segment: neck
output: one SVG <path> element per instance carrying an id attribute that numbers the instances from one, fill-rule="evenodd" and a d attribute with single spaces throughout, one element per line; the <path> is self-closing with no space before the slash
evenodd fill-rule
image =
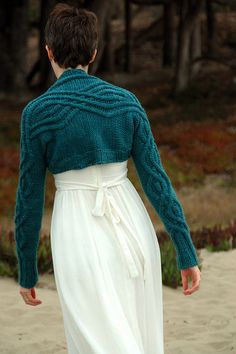
<path id="1" fill-rule="evenodd" d="M 54 72 L 57 78 L 58 79 L 64 71 L 69 70 L 67 69 L 72 69 L 71 67 L 64 69 L 66 68 L 62 68 L 57 65 L 58 66 L 53 67 Z M 88 65 L 86 66 L 79 65 L 75 68 L 77 69 L 81 69 L 85 71 L 87 74 L 88 72 Z"/>

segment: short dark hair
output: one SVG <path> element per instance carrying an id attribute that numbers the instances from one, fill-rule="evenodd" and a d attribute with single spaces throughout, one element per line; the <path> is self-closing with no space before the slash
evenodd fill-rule
<path id="1" fill-rule="evenodd" d="M 74 68 L 79 65 L 85 66 L 89 64 L 93 54 L 98 45 L 98 20 L 96 15 L 94 12 L 81 8 L 74 7 L 64 3 L 58 3 L 53 9 L 49 15 L 45 28 L 45 42 L 52 51 L 56 63 L 61 67 L 66 68 L 70 67 Z"/>

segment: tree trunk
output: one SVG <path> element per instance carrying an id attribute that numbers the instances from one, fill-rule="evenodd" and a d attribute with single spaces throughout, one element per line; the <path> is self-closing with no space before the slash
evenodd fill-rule
<path id="1" fill-rule="evenodd" d="M 192 34 L 191 39 L 190 56 L 191 62 L 197 58 L 200 58 L 202 54 L 202 49 L 201 30 L 201 21 L 199 17 L 198 20 L 197 20 L 194 28 Z M 193 79 L 198 73 L 201 68 L 201 62 L 199 61 L 195 63 L 190 63 L 190 79 Z"/>
<path id="2" fill-rule="evenodd" d="M 89 70 L 90 74 L 95 74 L 100 64 L 103 59 L 104 50 L 107 44 L 107 39 L 110 37 L 106 35 L 107 28 L 108 30 L 109 28 L 108 23 L 111 19 L 113 12 L 115 4 L 114 0 L 93 0 L 86 2 L 86 8 L 91 11 L 92 11 L 96 14 L 98 18 L 99 28 L 99 39 L 98 50 L 97 55 L 95 60 L 91 65 L 90 63 Z"/>
<path id="3" fill-rule="evenodd" d="M 131 6 L 132 6 L 129 0 L 125 0 L 125 63 L 124 70 L 128 72 L 131 72 L 132 65 L 131 64 L 131 56 L 132 38 L 132 30 L 131 26 L 132 22 L 132 17 Z"/>
<path id="4" fill-rule="evenodd" d="M 41 0 L 40 14 L 39 31 L 39 41 L 38 45 L 39 51 L 39 56 L 36 62 L 34 63 L 32 68 L 28 74 L 26 79 L 29 86 L 32 87 L 31 82 L 36 74 L 39 73 L 39 79 L 37 83 L 33 87 L 42 90 L 47 88 L 52 83 L 54 75 L 53 76 L 52 70 L 47 54 L 45 47 L 45 43 L 44 32 L 46 23 L 50 12 L 57 2 L 57 0 Z"/>
<path id="5" fill-rule="evenodd" d="M 46 87 L 51 83 L 50 81 L 50 77 L 49 73 L 51 69 L 51 67 L 47 54 L 45 47 L 45 43 L 44 32 L 47 20 L 50 12 L 57 2 L 56 0 L 41 0 L 41 4 L 40 23 L 39 46 L 39 54 L 40 60 L 39 65 L 40 79 L 39 84 L 41 88 L 45 88 Z"/>
<path id="6" fill-rule="evenodd" d="M 175 81 L 175 93 L 182 91 L 186 87 L 188 83 L 189 73 L 189 45 L 190 41 L 189 34 L 185 27 L 185 23 L 184 23 L 188 8 L 188 0 L 180 0 L 179 3 L 179 13 L 178 36 L 178 42 L 176 66 Z"/>
<path id="7" fill-rule="evenodd" d="M 214 5 L 212 0 L 206 0 L 206 4 L 207 24 L 207 48 L 208 52 L 207 55 L 212 56 L 213 56 L 216 54 L 217 50 L 217 41 L 216 24 L 216 20 L 215 16 Z"/>
<path id="8" fill-rule="evenodd" d="M 192 0 L 182 0 L 178 1 L 180 13 L 179 18 L 178 41 L 178 45 L 176 67 L 174 85 L 174 94 L 177 94 L 186 89 L 189 83 L 191 70 L 190 51 L 191 36 L 194 29 L 198 20 L 204 0 L 195 0 L 192 4 Z"/>
<path id="9" fill-rule="evenodd" d="M 0 4 L 0 15 L 1 21 L 0 25 L 1 29 L 0 34 L 0 67 L 1 69 L 0 92 L 9 95 L 10 91 L 13 95 L 17 93 L 18 97 L 25 92 L 26 88 L 25 78 L 27 69 L 27 45 L 28 23 L 28 0 L 13 0 L 15 1 L 2 0 Z"/>
<path id="10" fill-rule="evenodd" d="M 104 59 L 101 63 L 100 61 L 99 69 L 110 72 L 110 73 L 114 73 L 115 67 L 114 48 L 114 43 L 112 29 L 111 21 L 109 21 L 108 20 L 107 25 L 105 32 L 105 38 L 106 45 L 104 48 L 103 59 Z"/>
<path id="11" fill-rule="evenodd" d="M 175 60 L 176 48 L 175 22 L 176 6 L 175 1 L 171 1 L 171 2 L 164 5 L 164 11 L 163 32 L 164 39 L 163 46 L 163 66 L 172 66 Z"/>

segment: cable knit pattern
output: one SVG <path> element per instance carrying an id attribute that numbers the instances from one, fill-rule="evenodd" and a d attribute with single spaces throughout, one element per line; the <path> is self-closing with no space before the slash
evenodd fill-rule
<path id="1" fill-rule="evenodd" d="M 132 92 L 89 74 L 81 69 L 67 69 L 46 92 L 29 102 L 22 111 L 21 121 L 19 178 L 18 183 L 14 218 L 16 247 L 18 261 L 19 277 L 18 281 L 21 286 L 27 288 L 34 287 L 38 280 L 37 253 L 44 206 L 46 173 L 49 171 L 54 174 L 73 169 L 80 169 L 95 164 L 114 162 L 120 162 L 132 158 L 134 162 L 142 187 L 161 219 L 174 244 L 176 251 L 178 268 L 183 269 L 199 264 L 195 248 L 192 242 L 189 231 L 180 202 L 162 165 L 159 152 L 153 136 L 148 118 L 142 106 L 137 98 Z"/>
<path id="2" fill-rule="evenodd" d="M 199 261 L 190 235 L 190 231 L 187 224 L 181 204 L 172 186 L 171 182 L 162 165 L 160 154 L 153 136 L 148 118 L 143 108 L 141 106 L 140 109 L 133 113 L 135 121 L 135 129 L 133 141 L 133 147 L 131 153 L 140 181 L 144 191 L 163 222 L 166 229 L 174 244 L 177 255 L 177 265 L 179 269 L 184 269 L 196 265 L 198 265 Z"/>

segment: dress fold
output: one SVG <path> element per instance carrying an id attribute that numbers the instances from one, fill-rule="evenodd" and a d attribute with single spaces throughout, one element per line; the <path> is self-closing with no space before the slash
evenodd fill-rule
<path id="1" fill-rule="evenodd" d="M 161 259 L 158 241 L 152 222 L 139 194 L 127 176 L 127 160 L 120 162 L 91 165 L 82 169 L 70 170 L 54 175 L 56 190 L 54 201 L 51 224 L 51 245 L 55 280 L 63 316 L 66 341 L 69 354 L 164 354 L 162 284 Z"/>

